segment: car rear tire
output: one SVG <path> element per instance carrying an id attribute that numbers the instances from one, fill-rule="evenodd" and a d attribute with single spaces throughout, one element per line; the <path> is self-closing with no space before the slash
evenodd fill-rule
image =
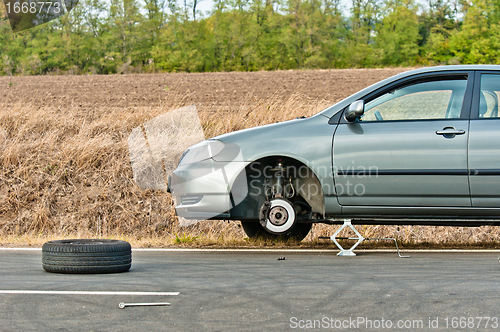
<path id="1" fill-rule="evenodd" d="M 44 244 L 42 248 L 42 266 L 45 271 L 57 273 L 89 274 L 126 272 L 130 269 L 132 260 L 131 253 L 131 247 L 129 243 L 121 240 L 97 239 L 71 239 L 69 240 L 62 240 L 50 241 Z"/>
<path id="2" fill-rule="evenodd" d="M 277 239 L 279 238 L 284 240 L 293 239 L 298 241 L 302 241 L 307 235 L 311 229 L 313 223 L 296 223 L 287 233 L 279 235 L 269 233 L 259 222 L 258 220 L 254 221 L 241 221 L 242 228 L 247 236 L 251 239 L 263 238 L 266 239 Z"/>

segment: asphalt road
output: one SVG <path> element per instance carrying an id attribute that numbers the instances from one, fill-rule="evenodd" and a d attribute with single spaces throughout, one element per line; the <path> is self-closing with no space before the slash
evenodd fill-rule
<path id="1" fill-rule="evenodd" d="M 162 252 L 134 251 L 132 269 L 127 273 L 103 275 L 65 275 L 44 272 L 41 267 L 41 251 L 24 251 L 0 250 L 0 331 L 209 331 L 372 330 L 445 331 L 500 330 L 500 266 L 497 253 L 488 252 L 472 253 L 411 253 L 411 258 L 398 258 L 396 253 L 378 252 L 358 252 L 358 257 L 338 257 L 333 252 L 184 252 L 178 251 Z M 122 291 L 181 292 L 178 296 L 7 294 L 1 292 L 7 290 L 72 291 Z M 169 301 L 171 306 L 118 308 L 120 302 L 158 302 Z M 285 256 L 285 260 L 277 261 L 279 256 Z"/>

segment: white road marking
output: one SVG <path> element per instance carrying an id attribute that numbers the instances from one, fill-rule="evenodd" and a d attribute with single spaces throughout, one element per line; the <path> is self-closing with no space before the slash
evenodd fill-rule
<path id="1" fill-rule="evenodd" d="M 0 250 L 5 251 L 41 251 L 41 248 L 21 248 L 11 247 L 9 248 L 0 248 Z"/>
<path id="2" fill-rule="evenodd" d="M 112 295 L 135 296 L 146 296 L 150 295 L 157 296 L 176 296 L 180 294 L 180 292 L 139 292 L 117 291 L 51 291 L 29 290 L 0 290 L 0 294 L 29 294 L 52 295 Z"/>

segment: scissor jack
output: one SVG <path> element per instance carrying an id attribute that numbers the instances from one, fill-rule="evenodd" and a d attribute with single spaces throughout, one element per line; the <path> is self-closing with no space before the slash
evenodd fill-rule
<path id="1" fill-rule="evenodd" d="M 411 256 L 405 256 L 401 255 L 397 242 L 396 238 L 386 238 L 364 237 L 362 236 L 351 223 L 351 219 L 345 219 L 343 224 L 330 238 L 336 245 L 341 251 L 336 255 L 341 256 L 357 256 L 353 251 L 358 245 L 364 241 L 377 240 L 387 240 L 394 241 L 397 251 L 399 257 L 404 258 L 408 258 Z M 338 242 L 337 240 L 357 240 L 355 244 L 348 249 L 344 249 Z M 344 228 L 349 227 L 356 235 L 356 237 L 340 237 L 338 236 Z"/>

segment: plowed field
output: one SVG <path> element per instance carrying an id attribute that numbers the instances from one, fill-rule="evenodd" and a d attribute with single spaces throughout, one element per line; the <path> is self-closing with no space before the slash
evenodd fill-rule
<path id="1" fill-rule="evenodd" d="M 63 76 L 50 76 L 0 77 L 0 104 L 13 104 L 21 102 L 32 107 L 60 106 L 65 107 L 75 106 L 90 109 L 97 109 L 103 107 L 121 107 L 125 109 L 132 107 L 153 107 L 172 103 L 172 97 L 184 104 L 194 104 L 200 108 L 225 106 L 236 107 L 253 99 L 268 99 L 274 96 L 287 99 L 294 93 L 299 93 L 311 98 L 334 102 L 380 80 L 404 71 L 404 69 L 360 69 L 259 72 L 199 73 L 186 74 L 182 73 L 161 74 Z"/>

